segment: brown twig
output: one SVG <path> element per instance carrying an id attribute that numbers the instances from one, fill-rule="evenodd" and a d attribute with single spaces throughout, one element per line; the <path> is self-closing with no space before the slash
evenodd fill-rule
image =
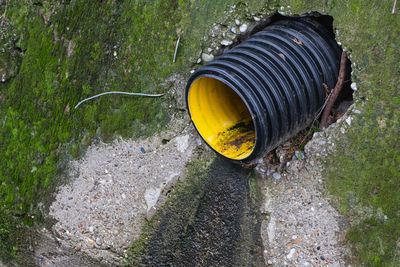
<path id="1" fill-rule="evenodd" d="M 342 51 L 340 66 L 338 80 L 330 96 L 327 100 L 327 103 L 321 118 L 320 129 L 323 129 L 327 127 L 328 123 L 328 118 L 334 104 L 343 86 L 345 75 L 346 65 L 347 61 L 347 57 L 346 52 Z"/>

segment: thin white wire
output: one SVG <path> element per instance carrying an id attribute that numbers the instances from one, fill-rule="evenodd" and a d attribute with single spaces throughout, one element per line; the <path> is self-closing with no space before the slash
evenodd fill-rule
<path id="1" fill-rule="evenodd" d="M 106 92 L 90 97 L 83 100 L 78 103 L 75 107 L 75 109 L 80 105 L 85 102 L 87 101 L 103 95 L 110 94 L 118 94 L 133 95 L 137 96 L 152 97 L 160 97 L 166 95 L 164 94 L 153 94 L 135 93 L 126 92 L 116 91 L 109 91 L 111 92 Z"/>
<path id="2" fill-rule="evenodd" d="M 173 59 L 173 63 L 175 63 L 178 49 L 179 44 L 180 40 L 180 36 L 179 35 L 176 45 Z"/>

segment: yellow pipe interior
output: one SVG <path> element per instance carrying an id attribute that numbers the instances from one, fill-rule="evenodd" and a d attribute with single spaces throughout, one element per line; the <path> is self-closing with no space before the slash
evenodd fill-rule
<path id="1" fill-rule="evenodd" d="M 240 97 L 234 90 L 224 83 L 216 79 L 208 77 L 202 77 L 195 80 L 190 87 L 188 95 L 188 104 L 191 118 L 200 134 L 207 143 L 215 150 L 224 156 L 231 159 L 237 160 L 244 159 L 250 155 L 253 151 L 256 140 L 256 134 L 252 117 L 246 105 Z"/>

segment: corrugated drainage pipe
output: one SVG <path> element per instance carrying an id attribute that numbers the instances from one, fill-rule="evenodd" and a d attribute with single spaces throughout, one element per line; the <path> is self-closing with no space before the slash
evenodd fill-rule
<path id="1" fill-rule="evenodd" d="M 328 92 L 326 88 L 334 88 L 338 75 L 341 50 L 326 28 L 311 18 L 289 18 L 275 22 L 196 71 L 191 75 L 186 88 L 186 101 L 189 114 L 199 134 L 212 149 L 229 160 L 239 163 L 249 163 L 273 149 L 309 125 L 323 104 Z"/>

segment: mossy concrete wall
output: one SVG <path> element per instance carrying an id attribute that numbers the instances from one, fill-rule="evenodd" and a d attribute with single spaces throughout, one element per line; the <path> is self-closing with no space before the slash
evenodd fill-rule
<path id="1" fill-rule="evenodd" d="M 351 59 L 354 74 L 352 80 L 357 83 L 358 90 L 354 93 L 355 109 L 361 111 L 361 115 L 349 114 L 354 118 L 348 131 L 337 143 L 337 150 L 326 163 L 329 192 L 336 201 L 338 209 L 347 217 L 351 228 L 347 236 L 355 254 L 354 262 L 372 266 L 398 266 L 400 258 L 400 142 L 400 14 L 392 14 L 393 0 L 378 1 L 364 1 L 360 0 L 344 1 L 294 1 L 286 1 L 294 13 L 302 13 L 310 11 L 316 11 L 333 16 L 338 39 L 346 50 Z"/>
<path id="2" fill-rule="evenodd" d="M 359 261 L 373 265 L 389 265 L 399 261 L 400 231 L 400 183 L 399 126 L 400 38 L 400 14 L 391 14 L 393 1 L 332 0 L 242 1 L 229 0 L 217 1 L 172 0 L 147 2 L 136 0 L 111 0 L 105 1 L 63 0 L 57 1 L 37 0 L 1 1 L 1 33 L 0 87 L 0 214 L 1 256 L 11 256 L 16 251 L 14 233 L 15 221 L 32 222 L 32 216 L 37 217 L 37 203 L 45 199 L 59 180 L 68 160 L 79 156 L 86 146 L 99 139 L 111 140 L 117 136 L 132 137 L 151 135 L 166 125 L 172 113 L 178 112 L 168 88 L 161 82 L 175 71 L 185 75 L 194 67 L 200 51 L 212 42 L 208 33 L 214 22 L 223 22 L 232 5 L 236 5 L 243 18 L 268 14 L 283 5 L 283 12 L 302 13 L 314 11 L 333 16 L 340 40 L 355 64 L 353 81 L 357 82 L 358 90 L 355 94 L 356 108 L 362 112 L 353 122 L 350 130 L 339 144 L 338 151 L 327 164 L 330 190 L 342 212 L 347 215 L 352 227 L 348 237 Z M 83 98 L 109 90 L 154 93 L 167 92 L 167 97 L 155 99 L 116 96 L 99 98 L 74 110 L 74 105 Z M 172 64 L 175 45 L 180 34 L 181 42 L 176 63 Z"/>
<path id="3" fill-rule="evenodd" d="M 1 238 L 2 255 L 12 256 L 17 249 L 14 226 L 22 221 L 29 224 L 40 221 L 39 207 L 43 207 L 42 203 L 50 200 L 50 194 L 58 184 L 64 180 L 63 172 L 70 160 L 80 156 L 87 146 L 99 140 L 110 141 L 119 136 L 136 138 L 151 135 L 166 126 L 172 113 L 182 112 L 182 107 L 175 106 L 175 94 L 168 85 L 162 82 L 173 73 L 179 72 L 187 76 L 201 50 L 207 41 L 203 39 L 212 24 L 222 18 L 227 7 L 236 4 L 235 0 L 211 1 L 168 0 L 164 1 L 114 0 L 62 0 L 58 1 L 38 0 L 0 1 L 1 24 L 0 95 L 0 193 Z M 82 105 L 77 110 L 73 109 L 79 100 L 102 92 L 115 90 L 149 93 L 166 93 L 165 97 L 156 99 L 118 96 L 102 97 Z M 248 10 L 252 12 L 269 1 L 249 1 Z M 176 41 L 181 35 L 181 42 L 176 63 L 172 64 Z"/>

